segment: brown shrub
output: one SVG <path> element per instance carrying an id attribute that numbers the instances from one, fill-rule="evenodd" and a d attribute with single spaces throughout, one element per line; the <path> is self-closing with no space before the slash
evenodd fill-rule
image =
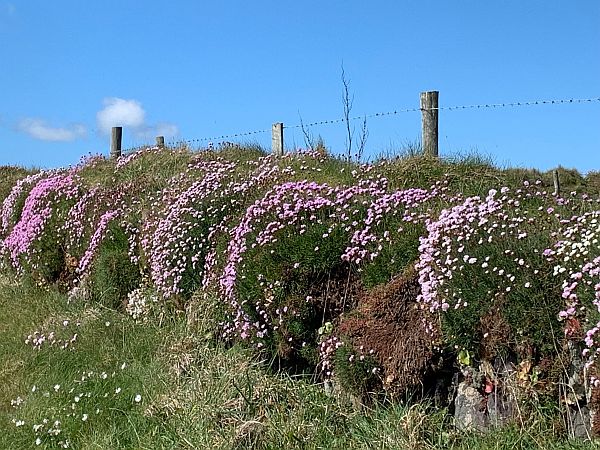
<path id="1" fill-rule="evenodd" d="M 420 289 L 416 272 L 411 268 L 405 273 L 386 284 L 364 293 L 360 296 L 357 308 L 341 320 L 338 330 L 344 341 L 357 349 L 362 346 L 365 352 L 374 351 L 371 355 L 381 367 L 381 379 L 384 389 L 394 397 L 402 396 L 410 390 L 422 384 L 424 377 L 430 366 L 433 355 L 433 345 L 434 337 L 425 331 L 424 321 L 429 318 L 416 302 Z"/>

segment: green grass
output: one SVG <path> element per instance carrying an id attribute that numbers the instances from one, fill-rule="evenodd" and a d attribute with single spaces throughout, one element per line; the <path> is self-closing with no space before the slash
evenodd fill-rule
<path id="1" fill-rule="evenodd" d="M 75 448 L 98 448 L 93 442 L 99 438 L 105 443 L 99 448 L 152 448 L 153 436 L 164 435 L 164 427 L 158 422 L 146 419 L 143 412 L 148 399 L 159 392 L 166 382 L 161 362 L 153 358 L 156 348 L 161 344 L 162 330 L 152 324 L 140 325 L 112 310 L 89 304 L 67 304 L 65 297 L 53 291 L 45 291 L 32 287 L 3 284 L 0 288 L 0 309 L 2 317 L 11 318 L 3 323 L 0 329 L 0 412 L 0 428 L 8 432 L 0 434 L 0 448 L 32 448 L 37 436 L 32 430 L 33 424 L 42 424 L 45 418 L 51 423 L 60 419 L 62 431 L 55 441 L 68 438 Z M 57 339 L 70 341 L 77 332 L 77 338 L 65 349 L 60 348 L 61 342 L 52 346 L 45 343 L 38 350 L 25 343 L 26 337 L 36 331 L 47 336 L 54 330 Z M 11 407 L 11 401 L 21 397 L 25 401 L 17 408 Z M 18 427 L 10 422 L 13 418 L 25 421 L 25 425 Z M 133 401 L 138 394 L 143 397 L 140 403 Z M 82 420 L 84 414 L 88 415 L 87 421 Z M 50 438 L 43 436 L 45 443 Z"/>
<path id="2" fill-rule="evenodd" d="M 16 181 L 37 171 L 34 170 L 30 170 L 19 167 L 11 166 L 0 166 L 0 200 L 2 200 L 8 196 L 10 192 Z"/>
<path id="3" fill-rule="evenodd" d="M 550 415 L 538 409 L 522 425 L 482 434 L 456 432 L 445 409 L 435 409 L 423 403 L 374 404 L 368 407 L 358 407 L 346 395 L 327 396 L 322 386 L 313 384 L 310 377 L 295 377 L 272 373 L 266 365 L 238 346 L 227 348 L 213 343 L 204 333 L 206 324 L 193 324 L 180 318 L 156 318 L 140 324 L 113 310 L 97 304 L 68 303 L 63 295 L 51 290 L 41 290 L 33 286 L 11 284 L 4 278 L 0 284 L 0 316 L 7 319 L 0 324 L 0 429 L 0 448 L 21 449 L 35 448 L 35 437 L 42 436 L 48 448 L 57 448 L 44 433 L 34 433 L 32 425 L 60 420 L 61 432 L 54 442 L 68 438 L 72 449 L 171 449 L 180 448 L 259 449 L 295 448 L 318 449 L 410 449 L 414 448 L 497 449 L 531 448 L 570 449 L 598 448 L 594 444 L 565 440 Z M 40 332 L 56 331 L 58 338 L 70 337 L 75 331 L 79 335 L 69 351 L 45 345 L 39 350 L 25 343 L 27 336 L 36 330 Z M 24 402 L 15 409 L 10 402 L 20 396 Z M 25 425 L 17 427 L 12 419 L 25 421 Z M 134 402 L 139 393 L 141 402 Z"/>

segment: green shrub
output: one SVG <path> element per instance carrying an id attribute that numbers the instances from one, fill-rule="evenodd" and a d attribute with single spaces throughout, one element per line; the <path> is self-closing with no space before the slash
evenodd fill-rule
<path id="1" fill-rule="evenodd" d="M 110 308 L 121 308 L 126 300 L 129 293 L 139 286 L 141 279 L 140 271 L 137 265 L 131 262 L 128 252 L 128 244 L 127 235 L 118 225 L 110 224 L 107 237 L 102 242 L 92 265 L 90 277 L 91 294 L 93 299 Z"/>
<path id="2" fill-rule="evenodd" d="M 381 381 L 378 375 L 379 371 L 376 361 L 369 355 L 362 354 L 354 349 L 347 345 L 342 345 L 335 352 L 334 359 L 335 375 L 341 386 L 344 391 L 352 393 L 360 397 L 365 397 L 368 393 L 372 393 L 378 389 L 381 385 Z"/>

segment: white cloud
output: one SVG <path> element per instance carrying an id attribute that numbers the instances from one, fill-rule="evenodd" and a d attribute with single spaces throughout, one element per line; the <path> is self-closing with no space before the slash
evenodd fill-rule
<path id="1" fill-rule="evenodd" d="M 103 102 L 105 107 L 96 114 L 98 129 L 105 133 L 110 133 L 112 127 L 118 126 L 125 127 L 130 127 L 138 130 L 144 127 L 145 117 L 145 112 L 140 103 L 135 100 L 129 100 L 118 98 L 105 98 Z"/>
<path id="2" fill-rule="evenodd" d="M 57 141 L 61 142 L 72 141 L 86 136 L 86 129 L 84 125 L 78 124 L 74 124 L 67 127 L 55 127 L 49 126 L 43 119 L 29 118 L 24 118 L 17 125 L 17 129 L 36 139 L 47 141 Z"/>
<path id="3" fill-rule="evenodd" d="M 97 113 L 97 126 L 100 131 L 107 134 L 111 132 L 112 127 L 119 126 L 129 128 L 135 138 L 149 140 L 157 136 L 163 136 L 168 139 L 179 135 L 179 128 L 174 124 L 166 122 L 160 122 L 155 125 L 146 124 L 145 119 L 146 114 L 141 103 L 136 100 L 111 97 L 103 99 L 104 108 Z"/>

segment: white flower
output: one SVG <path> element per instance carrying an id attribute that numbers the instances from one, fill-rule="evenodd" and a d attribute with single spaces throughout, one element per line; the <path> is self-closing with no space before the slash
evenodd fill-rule
<path id="1" fill-rule="evenodd" d="M 88 414 L 83 414 L 82 417 L 82 421 L 87 421 L 88 417 Z"/>
<path id="2" fill-rule="evenodd" d="M 54 385 L 54 390 L 57 391 L 60 389 L 60 385 L 59 384 L 55 384 L 57 385 Z"/>
<path id="3" fill-rule="evenodd" d="M 139 394 L 137 394 L 134 399 L 134 400 L 136 403 L 140 403 L 142 399 L 141 395 Z"/>
<path id="4" fill-rule="evenodd" d="M 35 444 L 39 446 L 42 443 L 41 438 L 38 437 L 37 439 L 36 437 Z"/>
<path id="5" fill-rule="evenodd" d="M 119 394 L 121 392 L 121 388 L 119 387 L 115 389 L 115 394 Z"/>

